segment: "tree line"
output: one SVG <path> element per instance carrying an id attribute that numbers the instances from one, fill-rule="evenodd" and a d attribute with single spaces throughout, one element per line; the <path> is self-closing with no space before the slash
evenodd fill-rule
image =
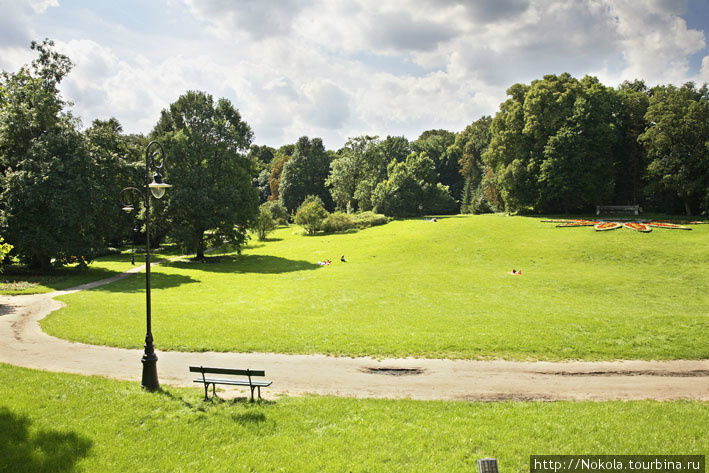
<path id="1" fill-rule="evenodd" d="M 320 213 L 315 207 L 342 212 L 330 225 L 338 229 L 344 214 L 374 212 L 398 218 L 426 214 L 491 212 L 564 213 L 590 212 L 597 204 L 640 204 L 644 210 L 671 213 L 707 213 L 709 205 L 709 95 L 706 84 L 646 86 L 643 81 L 625 82 L 615 89 L 604 85 L 595 77 L 575 78 L 568 74 L 548 75 L 529 84 L 512 85 L 494 117 L 483 116 L 461 131 L 428 130 L 412 141 L 402 136 L 353 136 L 339 150 L 327 150 L 321 138 L 305 136 L 279 148 L 253 144 L 253 131 L 228 99 L 215 99 L 205 92 L 189 91 L 165 108 L 148 136 L 125 134 L 117 119 L 96 120 L 84 131 L 57 87 L 72 68 L 70 59 L 56 51 L 51 40 L 31 44 L 37 59 L 17 72 L 0 74 L 0 233 L 21 261 L 31 267 L 46 269 L 53 263 L 86 262 L 108 248 L 144 236 L 144 209 L 136 217 L 120 213 L 119 193 L 126 186 L 140 186 L 145 174 L 144 148 L 151 139 L 161 142 L 166 154 L 166 177 L 174 187 L 158 202 L 151 223 L 151 236 L 159 241 L 168 236 L 203 259 L 206 246 L 227 241 L 240 249 L 250 228 L 263 229 L 264 222 L 293 220 L 306 203 L 310 217 Z"/>

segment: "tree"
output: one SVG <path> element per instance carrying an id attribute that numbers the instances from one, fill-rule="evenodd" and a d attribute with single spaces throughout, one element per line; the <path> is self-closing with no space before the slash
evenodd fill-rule
<path id="1" fill-rule="evenodd" d="M 540 212 L 566 212 L 588 210 L 595 204 L 612 198 L 614 186 L 614 158 L 618 137 L 617 126 L 620 104 L 614 91 L 604 86 L 594 77 L 586 77 L 580 81 L 565 73 L 560 75 L 547 75 L 528 86 L 517 84 L 507 90 L 511 98 L 502 104 L 492 123 L 490 146 L 482 157 L 494 170 L 505 206 L 510 211 L 528 208 Z"/>
<path id="2" fill-rule="evenodd" d="M 144 179 L 144 173 L 140 165 L 142 158 L 143 140 L 137 141 L 131 137 L 124 135 L 121 124 L 114 117 L 107 120 L 94 120 L 91 127 L 86 130 L 83 134 L 89 156 L 95 165 L 98 172 L 95 179 L 98 184 L 96 191 L 102 195 L 95 201 L 96 209 L 104 218 L 103 223 L 96 230 L 106 244 L 120 245 L 126 234 L 126 230 L 131 228 L 133 223 L 128 220 L 136 217 L 127 215 L 119 210 L 116 204 L 116 200 L 124 187 L 132 186 Z"/>
<path id="3" fill-rule="evenodd" d="M 59 95 L 58 84 L 70 72 L 72 65 L 68 57 L 56 52 L 53 41 L 46 39 L 41 43 L 32 42 L 31 48 L 39 54 L 29 67 L 23 67 L 13 75 L 4 71 L 0 77 L 0 167 L 2 174 L 0 185 L 0 213 L 4 228 L 4 236 L 23 262 L 34 269 L 48 270 L 52 262 L 62 264 L 72 261 L 89 262 L 103 244 L 99 231 L 104 217 L 103 208 L 105 197 L 100 180 L 101 173 L 96 162 L 92 160 L 82 135 L 77 131 L 78 122 L 65 108 L 67 104 Z"/>
<path id="4" fill-rule="evenodd" d="M 259 207 L 259 214 L 256 219 L 254 227 L 257 233 L 258 239 L 261 241 L 265 240 L 267 235 L 277 227 L 276 222 L 271 212 L 270 207 L 267 202 Z"/>
<path id="5" fill-rule="evenodd" d="M 197 259 L 204 259 L 206 231 L 217 242 L 225 241 L 235 245 L 240 249 L 246 238 L 246 229 L 258 214 L 258 192 L 251 184 L 256 171 L 254 164 L 246 154 L 252 139 L 252 131 L 229 100 L 222 98 L 215 103 L 212 96 L 203 92 L 189 91 L 163 111 L 151 135 L 163 143 L 167 156 L 167 176 L 173 187 L 167 195 L 167 202 L 164 211 L 169 219 L 170 234 L 196 254 Z"/>
<path id="6" fill-rule="evenodd" d="M 313 235 L 321 228 L 323 221 L 327 218 L 328 213 L 318 200 L 311 200 L 300 207 L 296 214 L 295 223 L 304 227 L 309 235 Z"/>
<path id="7" fill-rule="evenodd" d="M 437 176 L 434 163 L 425 153 L 413 153 L 403 162 L 392 161 L 387 168 L 388 178 L 377 185 L 373 197 L 375 212 L 382 213 L 388 216 L 402 217 L 420 215 L 424 213 L 446 213 L 455 210 L 455 202 L 450 195 L 448 187 L 436 182 Z"/>
<path id="8" fill-rule="evenodd" d="M 454 143 L 448 148 L 447 152 L 452 159 L 457 160 L 460 174 L 464 180 L 461 202 L 461 213 L 471 213 L 475 211 L 476 206 L 474 201 L 480 196 L 483 176 L 486 171 L 486 166 L 482 158 L 483 153 L 487 150 L 490 142 L 490 127 L 493 119 L 488 116 L 484 116 L 466 127 L 462 132 L 456 135 Z"/>
<path id="9" fill-rule="evenodd" d="M 640 81 L 629 82 L 625 81 L 618 88 L 617 92 L 621 105 L 618 120 L 618 128 L 619 138 L 614 167 L 616 171 L 614 201 L 620 204 L 638 204 L 641 198 L 648 161 L 646 152 L 639 139 L 640 135 L 644 132 L 647 126 L 645 117 L 649 104 L 649 91 L 644 82 Z"/>
<path id="10" fill-rule="evenodd" d="M 410 142 L 403 136 L 394 137 L 388 136 L 383 140 L 379 141 L 376 137 L 364 137 L 369 140 L 361 163 L 360 176 L 354 194 L 354 198 L 357 203 L 357 209 L 361 211 L 373 210 L 373 194 L 378 184 L 387 178 L 387 167 L 392 162 L 403 162 L 411 152 Z"/>
<path id="11" fill-rule="evenodd" d="M 337 157 L 330 163 L 331 169 L 326 184 L 330 189 L 333 201 L 340 210 L 349 212 L 358 208 L 356 193 L 361 181 L 367 177 L 373 163 L 376 159 L 378 136 L 360 136 L 348 139 L 344 147 L 337 152 Z"/>
<path id="12" fill-rule="evenodd" d="M 277 225 L 288 225 L 289 215 L 287 210 L 280 201 L 269 201 L 265 203 L 260 207 L 268 209 Z"/>
<path id="13" fill-rule="evenodd" d="M 249 150 L 248 157 L 255 162 L 256 166 L 259 171 L 269 168 L 277 151 L 273 148 L 265 145 L 261 146 L 252 144 Z"/>
<path id="14" fill-rule="evenodd" d="M 704 205 L 706 212 L 709 187 L 709 96 L 707 84 L 698 89 L 691 81 L 679 88 L 670 85 L 654 88 L 645 118 L 650 125 L 640 138 L 647 151 L 650 162 L 648 169 L 649 176 L 658 186 L 671 192 L 682 201 L 686 215 L 692 215 L 692 205 Z"/>
<path id="15" fill-rule="evenodd" d="M 289 211 L 294 211 L 303 201 L 308 194 L 317 195 L 325 202 L 325 206 L 329 208 L 332 201 L 325 184 L 330 168 L 330 156 L 326 151 L 320 138 L 311 139 L 305 136 L 297 141 L 292 158 L 284 163 L 279 189 L 280 199 Z"/>
<path id="16" fill-rule="evenodd" d="M 434 161 L 437 176 L 437 180 L 450 188 L 450 192 L 454 199 L 460 199 L 462 191 L 464 180 L 460 173 L 460 169 L 458 161 L 459 157 L 448 149 L 454 144 L 456 136 L 455 133 L 445 130 L 429 130 L 422 133 L 417 140 L 411 143 L 411 147 L 414 152 L 424 153 Z"/>
<path id="17" fill-rule="evenodd" d="M 267 199 L 270 201 L 274 201 L 279 200 L 279 191 L 281 178 L 284 164 L 289 160 L 291 156 L 278 151 L 274 158 L 269 176 L 269 180 L 270 194 Z"/>

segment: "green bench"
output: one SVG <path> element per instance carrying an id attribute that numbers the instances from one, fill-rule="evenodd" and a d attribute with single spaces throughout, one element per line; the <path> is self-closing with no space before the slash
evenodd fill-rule
<path id="1" fill-rule="evenodd" d="M 208 387 L 211 383 L 213 391 L 213 396 L 216 396 L 215 385 L 218 384 L 240 386 L 248 386 L 251 391 L 251 400 L 254 401 L 254 390 L 258 388 L 258 397 L 261 399 L 260 387 L 269 387 L 273 381 L 263 380 L 254 380 L 253 377 L 265 377 L 265 371 L 262 370 L 214 368 L 199 366 L 190 366 L 188 371 L 192 372 L 201 373 L 201 378 L 195 379 L 194 382 L 204 383 L 205 393 L 205 400 L 208 400 Z M 233 378 L 211 378 L 206 377 L 207 374 L 212 375 L 219 375 L 238 376 L 243 379 Z"/>

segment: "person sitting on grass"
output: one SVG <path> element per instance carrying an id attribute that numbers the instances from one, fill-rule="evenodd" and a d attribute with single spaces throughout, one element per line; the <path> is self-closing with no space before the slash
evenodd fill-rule
<path id="1" fill-rule="evenodd" d="M 343 254 L 341 257 L 341 262 L 346 262 L 345 256 Z"/>

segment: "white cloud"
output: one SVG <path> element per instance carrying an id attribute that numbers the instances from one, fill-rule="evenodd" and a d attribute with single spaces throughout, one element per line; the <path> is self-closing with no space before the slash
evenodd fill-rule
<path id="1" fill-rule="evenodd" d="M 305 134 L 322 137 L 328 147 L 339 148 L 347 137 L 363 133 L 416 136 L 430 127 L 460 130 L 483 114 L 494 114 L 510 84 L 530 81 L 549 73 L 594 74 L 610 86 L 627 79 L 642 78 L 649 84 L 709 79 L 709 56 L 704 58 L 700 71 L 689 59 L 707 47 L 704 32 L 690 29 L 681 17 L 687 10 L 687 1 L 647 0 L 640 6 L 633 0 L 483 0 L 472 2 L 453 0 L 401 0 L 393 3 L 376 0 L 180 0 L 166 0 L 180 28 L 157 36 L 130 24 L 117 25 L 97 7 L 91 13 L 101 20 L 102 30 L 112 26 L 121 31 L 116 40 L 100 39 L 86 24 L 64 25 L 64 36 L 56 37 L 61 50 L 77 65 L 63 85 L 64 95 L 76 103 L 75 110 L 86 122 L 115 115 L 129 132 L 149 132 L 163 109 L 188 90 L 200 90 L 231 100 L 254 130 L 257 142 L 279 146 Z M 55 11 L 70 7 L 50 0 L 0 1 L 13 20 L 0 19 L 0 66 L 6 68 L 32 59 L 27 47 L 35 35 L 37 17 L 50 18 Z"/>
<path id="2" fill-rule="evenodd" d="M 702 61 L 701 67 L 699 75 L 699 79 L 700 81 L 709 82 L 709 56 L 705 56 Z"/>

